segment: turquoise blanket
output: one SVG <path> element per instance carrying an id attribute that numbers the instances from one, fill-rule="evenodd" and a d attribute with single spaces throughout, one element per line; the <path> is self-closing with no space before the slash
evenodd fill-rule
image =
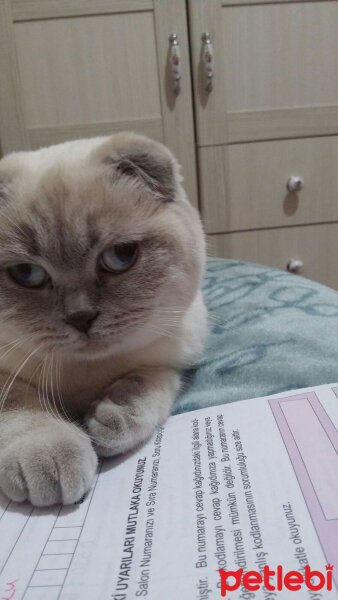
<path id="1" fill-rule="evenodd" d="M 338 292 L 309 280 L 260 265 L 221 259 L 209 259 L 203 289 L 210 316 L 210 333 L 205 353 L 194 369 L 185 373 L 185 385 L 174 407 L 174 414 L 214 405 L 271 394 L 287 390 L 338 381 Z"/>

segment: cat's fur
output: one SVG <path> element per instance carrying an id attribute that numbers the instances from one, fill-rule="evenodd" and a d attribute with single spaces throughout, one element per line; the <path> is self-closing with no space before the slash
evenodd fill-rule
<path id="1" fill-rule="evenodd" d="M 188 201 L 182 188 L 177 162 L 167 148 L 146 138 L 127 132 L 115 136 L 69 142 L 36 151 L 13 153 L 0 161 L 0 385 L 0 489 L 13 500 L 22 501 L 26 499 L 39 506 L 78 501 L 89 488 L 96 469 L 97 456 L 111 456 L 128 450 L 149 437 L 156 426 L 167 418 L 180 385 L 180 371 L 195 360 L 201 351 L 206 332 L 206 313 L 200 290 L 205 250 L 203 233 L 198 214 Z M 134 266 L 123 274 L 97 273 L 99 253 L 111 245 L 132 241 L 140 242 L 140 253 Z M 12 281 L 6 271 L 7 266 L 22 263 L 40 264 L 49 274 L 53 282 L 40 289 L 27 289 Z M 90 309 L 100 311 L 87 336 L 64 321 L 68 313 Z"/>

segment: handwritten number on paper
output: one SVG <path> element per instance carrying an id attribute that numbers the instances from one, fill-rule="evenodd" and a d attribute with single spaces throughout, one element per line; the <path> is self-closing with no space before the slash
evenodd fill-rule
<path id="1" fill-rule="evenodd" d="M 2 600 L 11 600 L 14 598 L 16 591 L 16 586 L 15 584 L 17 583 L 18 579 L 15 580 L 7 583 L 8 589 L 5 590 L 5 594 L 7 594 L 6 596 L 2 596 L 1 599 Z"/>

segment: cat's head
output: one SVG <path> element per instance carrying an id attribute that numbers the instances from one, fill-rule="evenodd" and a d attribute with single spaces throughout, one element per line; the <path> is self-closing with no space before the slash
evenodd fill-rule
<path id="1" fill-rule="evenodd" d="M 110 137 L 70 142 L 32 152 L 13 153 L 0 161 L 0 326 L 10 332 L 11 340 L 20 339 L 44 353 L 47 349 L 91 357 L 140 347 L 169 331 L 191 304 L 199 288 L 204 260 L 204 238 L 198 214 L 187 201 L 181 183 L 177 162 L 167 148 L 144 137 L 128 133 L 121 133 Z"/>

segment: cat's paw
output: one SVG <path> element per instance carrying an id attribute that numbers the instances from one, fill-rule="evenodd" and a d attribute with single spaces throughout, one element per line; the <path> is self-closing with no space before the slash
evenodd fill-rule
<path id="1" fill-rule="evenodd" d="M 10 443 L 5 449 L 0 452 L 0 489 L 11 499 L 17 501 L 29 500 L 34 506 L 49 506 L 56 503 L 71 504 L 77 502 L 90 488 L 97 466 L 97 458 L 88 438 L 74 427 L 70 426 L 55 425 L 35 430 Z"/>
<path id="2" fill-rule="evenodd" d="M 149 438 L 157 427 L 166 420 L 170 412 L 173 400 L 179 388 L 180 380 L 179 374 L 175 370 L 164 368 L 144 368 L 132 372 L 116 381 L 103 392 L 101 398 L 91 406 L 88 413 L 85 417 L 85 423 L 97 453 L 100 456 L 113 456 L 132 449 Z"/>
<path id="3" fill-rule="evenodd" d="M 156 425 L 154 418 L 155 408 L 152 415 L 138 402 L 118 403 L 106 397 L 95 405 L 92 409 L 86 420 L 87 429 L 98 455 L 101 456 L 113 456 L 124 452 L 134 447 L 149 437 L 153 431 Z"/>

